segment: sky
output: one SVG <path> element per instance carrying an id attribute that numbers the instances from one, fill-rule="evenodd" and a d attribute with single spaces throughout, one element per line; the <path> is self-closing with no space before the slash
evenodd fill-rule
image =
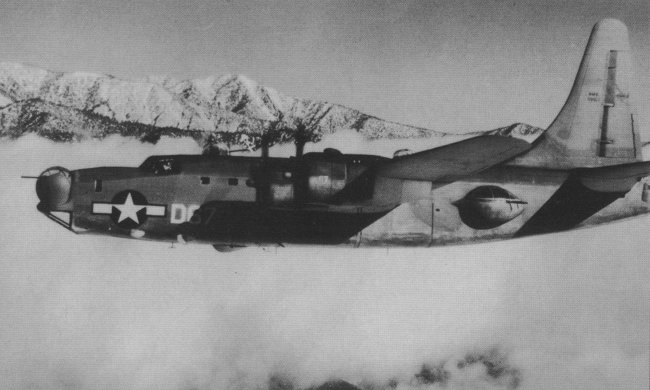
<path id="1" fill-rule="evenodd" d="M 452 374 L 445 389 L 648 389 L 649 382 L 650 291 L 647 240 L 650 218 L 645 216 L 593 228 L 501 242 L 432 248 L 325 248 L 321 247 L 251 248 L 228 254 L 216 253 L 210 246 L 158 243 L 93 236 L 76 236 L 37 213 L 33 182 L 17 176 L 37 174 L 47 166 L 61 165 L 71 169 L 107 165 L 136 165 L 151 154 L 200 153 L 193 140 L 162 140 L 156 146 L 119 138 L 60 145 L 29 134 L 17 140 L 0 140 L 0 329 L 0 387 L 23 389 L 265 389 L 271 376 L 280 375 L 298 386 L 309 386 L 336 377 L 381 388 L 394 379 L 399 390 L 428 388 L 414 378 L 423 365 L 442 366 Z M 1 2 L 0 7 L 0 58 L 60 71 L 94 71 L 132 79 L 156 73 L 184 79 L 238 72 L 286 94 L 340 103 L 383 118 L 439 130 L 487 129 L 518 121 L 544 126 L 552 120 L 567 96 L 593 23 L 603 17 L 618 17 L 628 25 L 638 73 L 639 108 L 648 114 L 649 3 L 641 1 L 505 2 L 501 1 L 411 2 L 93 2 Z M 468 356 L 495 353 L 508 375 L 493 379 L 481 365 L 460 369 L 457 363 Z"/>
<path id="2" fill-rule="evenodd" d="M 0 6 L 0 58 L 59 71 L 87 71 L 107 73 L 124 78 L 136 78 L 154 74 L 186 79 L 237 72 L 291 96 L 317 99 L 342 104 L 385 119 L 437 130 L 458 132 L 493 128 L 519 122 L 545 127 L 552 121 L 568 94 L 593 23 L 604 17 L 616 17 L 628 24 L 638 77 L 637 105 L 642 113 L 650 112 L 650 6 L 646 0 L 615 1 L 501 0 L 475 1 L 306 1 L 302 2 L 274 1 L 245 2 L 235 1 L 88 1 L 4 2 Z"/>

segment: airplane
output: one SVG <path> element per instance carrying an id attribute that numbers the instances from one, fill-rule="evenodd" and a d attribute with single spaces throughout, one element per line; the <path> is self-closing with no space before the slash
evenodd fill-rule
<path id="1" fill-rule="evenodd" d="M 551 125 L 534 138 L 486 134 L 412 154 L 399 153 L 393 158 L 359 154 L 344 154 L 334 149 L 302 154 L 302 145 L 291 158 L 268 157 L 268 147 L 260 157 L 224 155 L 162 155 L 149 157 L 138 167 L 101 167 L 69 171 L 61 167 L 50 167 L 37 178 L 38 211 L 76 234 L 91 233 L 151 240 L 210 243 L 218 250 L 227 251 L 251 245 L 314 244 L 339 244 L 348 242 L 365 228 L 414 197 L 412 188 L 418 188 L 430 204 L 432 240 L 434 244 L 458 241 L 463 236 L 470 240 L 512 238 L 572 229 L 631 190 L 635 184 L 650 174 L 650 163 L 642 160 L 641 143 L 630 92 L 633 81 L 631 53 L 626 25 L 616 19 L 603 19 L 594 26 L 568 99 Z"/>

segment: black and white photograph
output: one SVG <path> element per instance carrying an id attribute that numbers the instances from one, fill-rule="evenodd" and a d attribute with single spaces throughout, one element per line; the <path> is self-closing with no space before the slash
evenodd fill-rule
<path id="1" fill-rule="evenodd" d="M 0 3 L 0 329 L 0 389 L 328 390 L 529 389 L 649 389 L 650 383 L 650 4 L 647 0 L 597 1 L 519 0 L 387 1 L 29 0 Z"/>

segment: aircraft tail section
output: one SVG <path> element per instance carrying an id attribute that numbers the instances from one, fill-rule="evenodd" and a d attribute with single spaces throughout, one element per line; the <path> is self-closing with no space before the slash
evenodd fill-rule
<path id="1" fill-rule="evenodd" d="M 634 126 L 634 110 L 630 90 L 633 81 L 632 60 L 627 28 L 623 23 L 615 19 L 605 19 L 598 22 L 593 28 L 575 80 L 568 99 L 558 115 L 547 130 L 536 148 L 524 157 L 526 162 L 553 168 L 571 168 L 604 166 L 638 161 L 642 160 L 640 138 Z"/>

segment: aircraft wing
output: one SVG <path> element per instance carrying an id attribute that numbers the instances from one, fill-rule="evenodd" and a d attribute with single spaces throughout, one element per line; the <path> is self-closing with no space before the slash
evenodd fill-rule
<path id="1" fill-rule="evenodd" d="M 624 197 L 637 182 L 650 174 L 650 161 L 594 168 L 584 168 L 572 170 L 567 179 L 546 203 L 541 207 L 539 211 L 528 220 L 514 236 L 518 237 L 566 230 L 574 227 L 619 198 Z"/>
<path id="2" fill-rule="evenodd" d="M 379 165 L 377 174 L 386 177 L 434 182 L 439 181 L 451 182 L 486 169 L 510 159 L 530 149 L 532 144 L 519 138 L 490 135 L 484 135 L 413 154 L 397 158 Z"/>

